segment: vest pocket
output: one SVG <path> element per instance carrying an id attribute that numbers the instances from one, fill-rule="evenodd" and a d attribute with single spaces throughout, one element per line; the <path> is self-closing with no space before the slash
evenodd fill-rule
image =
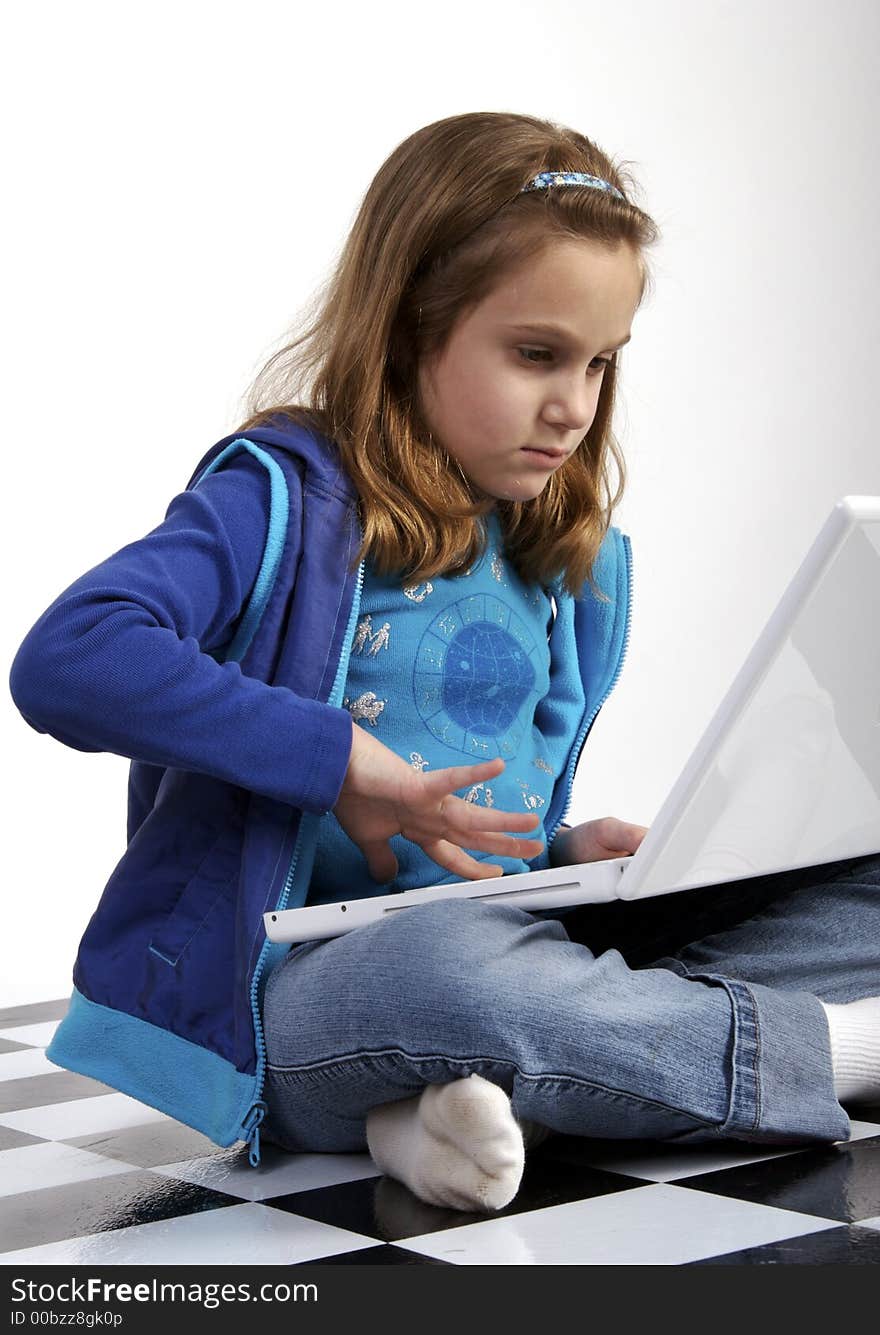
<path id="1" fill-rule="evenodd" d="M 223 903 L 233 903 L 237 889 L 241 854 L 241 829 L 223 829 L 208 850 L 193 875 L 184 887 L 175 906 L 150 942 L 149 951 L 170 965 L 175 966 L 196 936 L 208 925 L 214 913 L 222 908 Z"/>

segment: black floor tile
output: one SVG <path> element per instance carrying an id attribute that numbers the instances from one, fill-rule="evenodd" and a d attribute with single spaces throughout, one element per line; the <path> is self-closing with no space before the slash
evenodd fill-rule
<path id="1" fill-rule="evenodd" d="M 452 1263 L 406 1251 L 393 1245 L 386 1244 L 331 1256 L 312 1261 L 296 1264 L 317 1265 L 429 1265 L 448 1266 Z"/>
<path id="2" fill-rule="evenodd" d="M 70 997 L 45 1002 L 22 1004 L 0 1010 L 0 1029 L 6 1029 L 18 1025 L 28 1025 L 63 1019 L 69 1009 Z"/>
<path id="3" fill-rule="evenodd" d="M 396 1179 L 382 1176 L 271 1198 L 273 1207 L 352 1231 L 379 1237 L 388 1242 L 458 1227 L 488 1218 L 495 1219 L 528 1211 L 613 1193 L 629 1188 L 647 1185 L 643 1180 L 589 1168 L 579 1168 L 542 1159 L 536 1154 L 532 1162 L 528 1162 L 519 1191 L 508 1206 L 488 1214 L 436 1206 L 423 1201 Z"/>
<path id="4" fill-rule="evenodd" d="M 759 1247 L 746 1249 L 715 1258 L 687 1263 L 696 1266 L 721 1265 L 857 1265 L 880 1264 L 880 1231 L 852 1224 L 785 1240 Z"/>
<path id="5" fill-rule="evenodd" d="M 85 1098 L 118 1093 L 114 1089 L 91 1078 L 77 1073 L 60 1069 L 56 1072 L 47 1072 L 43 1074 L 0 1081 L 0 1114 Z"/>
<path id="6" fill-rule="evenodd" d="M 242 1144 L 225 1151 L 217 1147 L 209 1138 L 179 1122 L 163 1119 L 117 1130 L 98 1132 L 66 1139 L 64 1143 L 126 1163 L 146 1168 L 206 1157 L 221 1159 L 225 1156 L 241 1157 Z"/>
<path id="7" fill-rule="evenodd" d="M 11 1251 L 99 1232 L 114 1230 L 241 1203 L 239 1199 L 200 1186 L 150 1173 L 123 1172 L 0 1198 L 0 1251 Z"/>
<path id="8" fill-rule="evenodd" d="M 849 1142 L 687 1178 L 687 1187 L 765 1205 L 850 1223 L 880 1215 L 880 1140 L 880 1136 L 864 1140 Z"/>
<path id="9" fill-rule="evenodd" d="M 7 1038 L 0 1037 L 0 1054 L 16 1051 L 33 1050 L 35 1045 L 31 1043 L 16 1042 Z"/>
<path id="10" fill-rule="evenodd" d="M 19 1148 L 23 1146 L 45 1143 L 45 1138 L 32 1135 L 0 1124 L 0 1151 Z"/>

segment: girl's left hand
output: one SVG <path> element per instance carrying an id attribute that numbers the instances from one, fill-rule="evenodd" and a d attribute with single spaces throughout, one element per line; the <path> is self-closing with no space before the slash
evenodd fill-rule
<path id="1" fill-rule="evenodd" d="M 553 864 L 558 865 L 569 865 L 626 856 L 636 851 L 649 828 L 626 822 L 614 817 L 606 817 L 582 823 L 569 829 L 561 830 L 553 842 Z"/>

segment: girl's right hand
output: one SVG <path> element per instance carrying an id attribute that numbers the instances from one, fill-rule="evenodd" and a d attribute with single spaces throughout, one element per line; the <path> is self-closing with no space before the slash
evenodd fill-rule
<path id="1" fill-rule="evenodd" d="M 503 876 L 503 867 L 473 859 L 461 846 L 527 860 L 543 850 L 545 839 L 516 838 L 500 832 L 533 830 L 542 820 L 533 813 L 514 813 L 484 808 L 454 795 L 456 789 L 497 776 L 505 766 L 501 757 L 474 765 L 455 766 L 428 773 L 417 770 L 352 721 L 353 739 L 349 764 L 334 813 L 341 827 L 365 855 L 371 876 L 381 884 L 395 879 L 399 864 L 388 842 L 397 834 L 419 845 L 435 863 L 467 880 Z"/>

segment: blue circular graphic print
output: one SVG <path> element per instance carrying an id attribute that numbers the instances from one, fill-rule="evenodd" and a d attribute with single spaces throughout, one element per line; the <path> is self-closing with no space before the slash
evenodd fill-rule
<path id="1" fill-rule="evenodd" d="M 535 663 L 538 651 L 530 631 L 506 603 L 491 595 L 476 594 L 449 605 L 427 627 L 419 645 L 414 673 L 415 700 L 424 723 L 439 740 L 473 758 L 517 755 L 525 728 L 530 725 L 540 692 Z"/>
<path id="2" fill-rule="evenodd" d="M 450 718 L 479 736 L 493 738 L 510 727 L 535 683 L 535 673 L 522 649 L 506 631 L 490 623 L 477 623 L 463 628 L 451 642 L 446 655 L 442 691 L 442 704 Z"/>

